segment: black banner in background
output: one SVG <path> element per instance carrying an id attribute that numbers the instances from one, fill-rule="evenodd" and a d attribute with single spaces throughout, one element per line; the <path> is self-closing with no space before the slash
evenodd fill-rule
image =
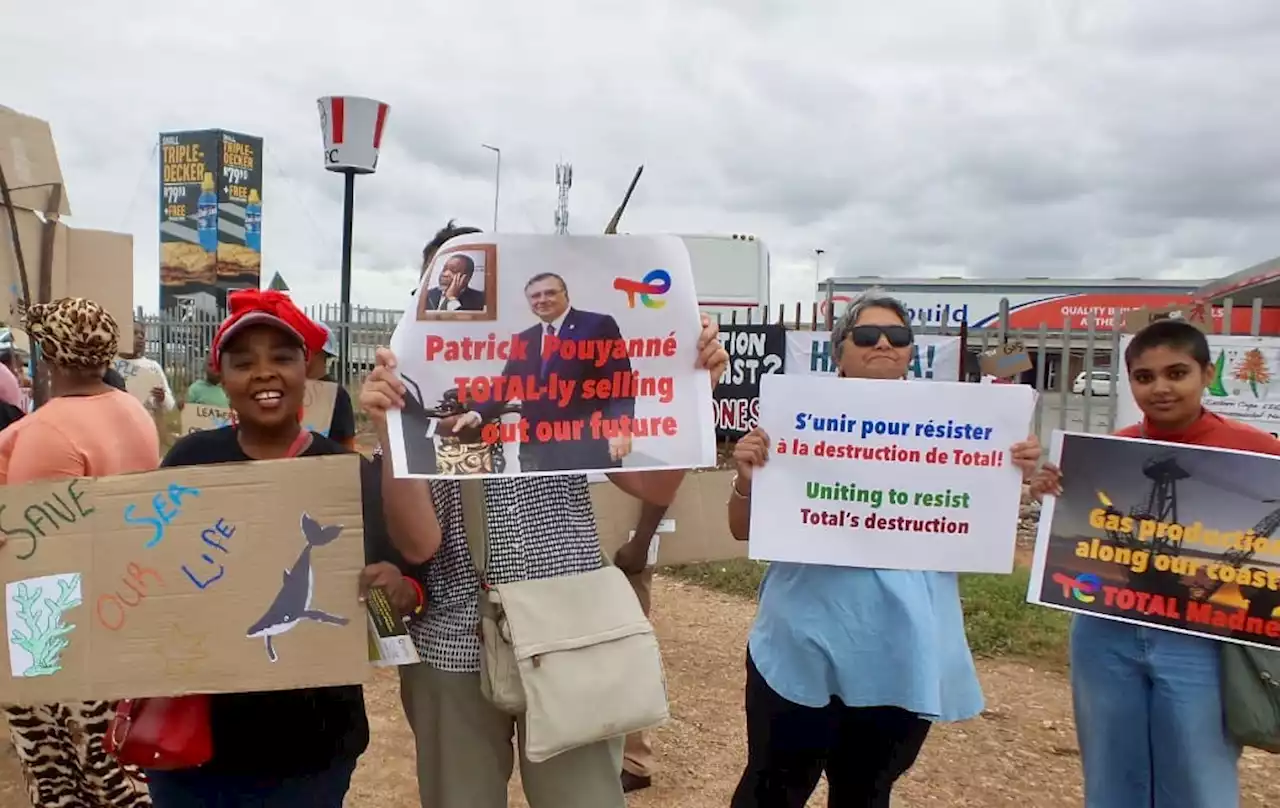
<path id="1" fill-rule="evenodd" d="M 766 374 L 783 374 L 786 353 L 786 333 L 783 325 L 721 325 L 719 337 L 729 355 L 729 365 L 714 392 L 714 405 L 717 437 L 737 439 L 756 426 L 758 417 L 758 403 L 761 377 Z"/>

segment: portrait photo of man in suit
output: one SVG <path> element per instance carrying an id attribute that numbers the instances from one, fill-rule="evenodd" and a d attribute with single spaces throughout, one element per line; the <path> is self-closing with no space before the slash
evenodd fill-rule
<path id="1" fill-rule="evenodd" d="M 486 307 L 486 297 L 483 291 L 470 287 L 476 273 L 476 263 L 472 257 L 463 253 L 457 253 L 447 257 L 440 271 L 437 284 L 427 291 L 426 307 L 427 311 L 484 311 Z"/>
<path id="2" fill-rule="evenodd" d="M 591 428 L 593 414 L 599 413 L 602 420 L 614 421 L 624 415 L 634 417 L 636 402 L 634 396 L 600 399 L 583 397 L 583 384 L 590 380 L 613 380 L 616 373 L 631 374 L 631 360 L 610 350 L 608 360 L 601 365 L 594 359 L 566 359 L 558 352 L 543 359 L 547 340 L 607 341 L 611 347 L 622 338 L 617 322 L 611 315 L 572 308 L 567 284 L 561 275 L 544 271 L 530 278 L 525 287 L 525 296 L 537 323 L 517 335 L 528 347 L 523 356 L 508 360 L 501 375 L 545 385 L 553 374 L 558 381 L 573 381 L 572 394 L 564 402 L 551 395 L 523 401 L 520 413 L 527 422 L 528 440 L 520 444 L 519 460 L 522 472 L 618 468 L 631 450 L 631 436 L 605 437 L 603 427 L 598 438 Z M 492 399 L 466 413 L 441 422 L 443 430 L 460 430 L 499 417 L 507 401 Z M 564 440 L 538 438 L 539 424 L 564 424 L 572 421 L 581 425 L 577 438 Z"/>

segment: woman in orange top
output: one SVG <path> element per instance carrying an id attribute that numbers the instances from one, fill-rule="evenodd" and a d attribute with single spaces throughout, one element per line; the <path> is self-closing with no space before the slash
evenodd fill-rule
<path id="1" fill-rule="evenodd" d="M 0 485 L 86 476 L 108 476 L 156 469 L 159 464 L 159 446 L 155 424 L 137 399 L 104 383 L 104 373 L 117 351 L 118 327 L 112 316 L 95 302 L 75 297 L 29 306 L 26 316 L 27 331 L 39 347 L 49 370 L 51 401 L 0 433 Z M 138 808 L 151 805 L 148 793 L 137 772 L 122 766 L 102 750 L 102 738 L 112 717 L 112 705 L 103 701 L 6 707 L 7 719 L 33 806 L 70 804 L 87 808 Z M 16 530 L 9 533 L 12 546 L 3 547 L 7 538 L 0 534 L 0 551 L 22 556 L 34 552 L 34 545 L 19 537 Z"/>
<path id="2" fill-rule="evenodd" d="M 1235 808 L 1239 805 L 1238 760 L 1242 748 L 1226 733 L 1221 696 L 1220 643 L 1211 639 L 1078 614 L 1071 628 L 1071 676 L 1075 717 L 1084 773 L 1086 808 Z M 1118 436 L 1280 455 L 1280 441 L 1268 433 L 1202 409 L 1202 397 L 1214 374 L 1207 337 L 1194 327 L 1178 320 L 1161 320 L 1145 328 L 1134 337 L 1124 353 L 1130 384 L 1144 420 L 1117 432 Z M 1061 471 L 1048 463 L 1030 484 L 1034 495 L 1061 494 Z"/>

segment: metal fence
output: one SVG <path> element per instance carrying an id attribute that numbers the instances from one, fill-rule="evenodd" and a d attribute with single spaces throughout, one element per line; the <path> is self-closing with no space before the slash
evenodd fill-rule
<path id="1" fill-rule="evenodd" d="M 1092 313 L 1079 319 L 1080 327 L 1051 331 L 1046 324 L 1035 330 L 1009 329 L 1009 303 L 1002 299 L 998 318 L 992 327 L 970 329 L 925 322 L 912 324 L 918 333 L 960 336 L 962 341 L 963 377 L 974 382 L 979 378 L 978 355 L 1011 340 L 1021 341 L 1034 366 L 1016 381 L 1034 386 L 1039 393 L 1035 415 L 1036 430 L 1043 440 L 1055 429 L 1110 433 L 1116 426 L 1117 360 L 1124 323 L 1123 315 L 1104 318 Z M 181 396 L 191 382 L 202 377 L 209 347 L 222 314 L 176 310 L 137 316 L 146 329 L 146 354 L 164 365 L 174 390 Z M 353 306 L 351 320 L 344 324 L 337 304 L 323 304 L 305 308 L 307 314 L 340 335 L 345 327 L 350 332 L 352 361 L 348 371 L 349 385 L 358 385 L 372 368 L 375 347 L 388 344 L 401 312 L 393 310 Z M 718 314 L 721 324 L 779 323 L 792 330 L 829 330 L 833 305 L 781 304 L 775 309 L 746 308 L 723 310 Z M 1229 334 L 1236 305 L 1228 299 L 1213 313 L 1214 333 Z M 1073 392 L 1076 379 L 1107 371 L 1105 388 L 1091 395 L 1092 385 L 1086 385 L 1084 394 Z M 1262 299 L 1252 300 L 1249 329 L 1233 333 L 1258 336 L 1262 332 Z"/>
<path id="2" fill-rule="evenodd" d="M 159 362 L 165 369 L 175 392 L 181 394 L 194 381 L 204 377 L 207 359 L 214 333 L 225 315 L 221 312 L 176 309 L 148 314 L 139 310 L 135 319 L 144 326 L 146 337 L 145 354 Z M 351 360 L 347 375 L 349 386 L 358 385 L 373 367 L 375 348 L 389 344 L 392 333 L 401 315 L 399 311 L 352 306 L 350 322 L 344 322 L 341 317 L 341 307 L 336 304 L 321 304 L 304 308 L 305 313 L 314 320 L 327 325 L 339 339 L 345 327 L 350 333 Z"/>
<path id="3" fill-rule="evenodd" d="M 1094 313 L 1066 322 L 1066 328 L 1051 331 L 1045 323 L 1037 329 L 1010 329 L 1009 301 L 1003 298 L 995 324 L 989 327 L 971 329 L 924 322 L 911 324 L 917 333 L 959 336 L 962 340 L 963 376 L 971 382 L 979 379 L 978 355 L 1012 340 L 1021 341 L 1034 367 L 1014 381 L 1034 386 L 1039 393 L 1034 418 L 1035 429 L 1043 443 L 1054 429 L 1102 433 L 1113 432 L 1117 426 L 1117 375 L 1121 338 L 1125 326 L 1123 314 L 1102 317 Z M 826 307 L 817 302 L 809 304 L 784 304 L 768 311 L 756 308 L 727 309 L 719 317 L 721 323 L 777 323 L 794 330 L 830 330 L 835 309 L 829 296 Z M 1229 298 L 1211 312 L 1212 334 L 1262 336 L 1263 300 L 1258 297 L 1249 303 L 1248 328 L 1231 331 L 1238 305 Z M 1074 391 L 1078 377 L 1091 381 L 1094 373 L 1107 372 L 1105 386 L 1095 390 L 1086 380 L 1082 394 Z M 949 319 L 945 306 L 941 320 Z"/>

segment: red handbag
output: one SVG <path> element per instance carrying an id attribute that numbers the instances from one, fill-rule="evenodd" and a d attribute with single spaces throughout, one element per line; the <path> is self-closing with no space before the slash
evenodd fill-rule
<path id="1" fill-rule="evenodd" d="M 208 695 L 199 694 L 189 696 L 131 699 L 117 702 L 115 714 L 102 741 L 104 750 L 122 763 L 146 769 L 165 770 L 186 769 L 200 766 L 212 759 L 211 700 Z M 311 436 L 308 431 L 302 429 L 284 457 L 295 457 L 308 447 Z"/>
<path id="2" fill-rule="evenodd" d="M 146 769 L 168 770 L 198 767 L 212 758 L 212 737 L 210 715 L 210 697 L 205 694 L 170 698 L 125 699 L 117 703 L 115 715 L 103 739 L 104 750 L 122 763 Z"/>

